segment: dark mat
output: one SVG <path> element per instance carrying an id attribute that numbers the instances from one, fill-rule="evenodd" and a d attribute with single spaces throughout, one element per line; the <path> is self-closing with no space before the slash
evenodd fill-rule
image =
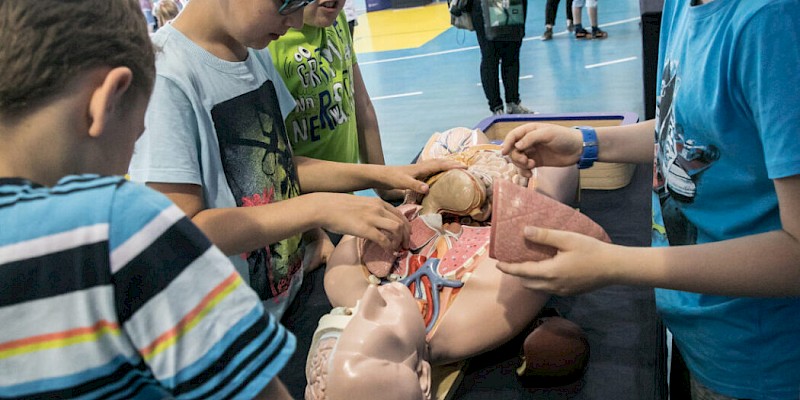
<path id="1" fill-rule="evenodd" d="M 455 389 L 452 399 L 603 399 L 625 400 L 666 399 L 666 357 L 664 328 L 655 310 L 654 292 L 651 288 L 610 286 L 585 294 L 564 298 L 554 298 L 550 304 L 565 317 L 581 326 L 587 333 L 591 351 L 588 369 L 581 380 L 570 385 L 547 388 L 525 388 L 516 380 L 515 369 L 520 364 L 519 351 L 525 337 L 524 333 L 498 349 L 471 359 L 459 387 Z M 581 192 L 580 209 L 605 229 L 614 243 L 632 246 L 649 246 L 651 227 L 651 199 L 652 165 L 638 165 L 629 185 L 623 188 L 609 191 L 585 190 Z"/>

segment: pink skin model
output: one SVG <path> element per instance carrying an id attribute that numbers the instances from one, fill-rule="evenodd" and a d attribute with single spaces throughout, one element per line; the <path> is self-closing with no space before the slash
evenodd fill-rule
<path id="1" fill-rule="evenodd" d="M 391 400 L 430 399 L 430 365 L 427 360 L 427 345 L 425 341 L 425 331 L 416 302 L 406 287 L 398 282 L 380 286 L 371 285 L 366 288 L 357 307 L 353 309 L 336 310 L 333 314 L 323 317 L 314 339 L 307 366 L 308 385 L 306 391 L 306 399 L 382 399 Z M 333 320 L 325 321 L 331 315 Z M 334 364 L 337 368 L 328 368 Z"/>
<path id="2" fill-rule="evenodd" d="M 400 207 L 412 221 L 412 249 L 417 236 L 420 247 L 403 255 L 370 251 L 370 244 L 347 235 L 342 239 L 328 260 L 325 281 L 326 292 L 334 307 L 359 307 L 350 322 L 344 320 L 340 335 L 326 335 L 339 343 L 313 346 L 311 352 L 333 352 L 332 362 L 324 362 L 324 371 L 310 379 L 309 390 L 325 386 L 314 379 L 327 375 L 327 396 L 306 398 L 352 399 L 383 398 L 395 390 L 403 375 L 408 382 L 424 382 L 427 371 L 425 359 L 436 365 L 459 361 L 498 347 L 528 327 L 547 301 L 548 295 L 525 288 L 519 278 L 505 274 L 495 267 L 498 261 L 488 256 L 489 234 L 483 204 L 473 204 L 460 215 L 482 218 L 467 224 L 443 222 L 436 210 L 464 209 L 464 198 L 472 196 L 489 201 L 484 192 L 491 192 L 491 178 L 488 187 L 482 188 L 480 184 L 465 184 L 462 176 L 454 179 L 440 178 L 432 183 L 430 193 L 439 193 L 434 212 L 416 199 Z M 538 170 L 528 186 L 565 203 L 573 201 L 577 192 L 577 168 L 550 168 Z M 494 151 L 481 132 L 459 131 L 463 135 L 474 135 L 476 138 L 443 136 L 429 142 L 421 160 L 432 143 L 465 143 L 464 153 L 474 146 Z M 367 268 L 365 258 L 385 258 L 385 272 L 376 276 L 373 268 Z M 407 399 L 427 399 L 424 390 L 411 394 L 403 389 Z M 363 390 L 377 390 L 380 395 L 361 397 L 355 395 Z M 344 388 L 342 397 L 334 396 L 333 387 Z M 380 390 L 391 380 L 392 391 Z M 324 320 L 316 334 L 324 336 Z M 360 388 L 367 376 L 370 388 Z M 506 165 L 489 162 L 502 170 Z M 456 153 L 439 149 L 438 154 Z M 417 378 L 408 376 L 416 368 Z M 428 355 L 422 353 L 427 342 Z M 383 314 L 395 313 L 391 319 Z M 386 323 L 382 328 L 374 324 Z M 443 185 L 437 192 L 436 185 Z"/>

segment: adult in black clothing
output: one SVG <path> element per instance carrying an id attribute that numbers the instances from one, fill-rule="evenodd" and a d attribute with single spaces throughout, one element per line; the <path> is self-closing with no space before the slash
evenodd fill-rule
<path id="1" fill-rule="evenodd" d="M 508 18 L 508 11 L 514 12 L 514 5 L 521 5 L 522 19 L 521 24 L 507 25 L 497 28 L 486 29 L 483 7 L 498 0 L 473 0 L 470 13 L 481 52 L 480 72 L 482 85 L 491 111 L 496 115 L 505 114 L 525 114 L 534 112 L 521 105 L 519 91 L 520 51 L 525 32 L 525 22 L 528 0 L 510 0 L 511 8 L 506 8 Z M 500 74 L 502 74 L 505 98 L 505 109 L 500 92 Z"/>
<path id="2" fill-rule="evenodd" d="M 544 41 L 552 39 L 553 33 L 553 28 L 555 24 L 555 20 L 557 15 L 557 10 L 560 0 L 546 0 L 545 20 L 546 28 L 542 36 L 542 40 Z M 572 6 L 573 0 L 566 0 L 567 31 L 572 32 L 574 28 L 573 19 Z"/>

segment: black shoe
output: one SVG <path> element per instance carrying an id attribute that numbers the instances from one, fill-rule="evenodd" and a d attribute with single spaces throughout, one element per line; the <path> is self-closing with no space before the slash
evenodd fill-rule
<path id="1" fill-rule="evenodd" d="M 591 34 L 587 30 L 583 28 L 580 28 L 575 30 L 575 38 L 578 39 L 590 39 L 592 38 Z"/>
<path id="2" fill-rule="evenodd" d="M 592 38 L 595 39 L 603 39 L 608 37 L 608 33 L 598 28 L 592 28 Z"/>
<path id="3" fill-rule="evenodd" d="M 542 36 L 541 40 L 544 41 L 551 40 L 553 36 L 553 33 L 552 28 L 546 28 L 545 32 L 542 35 Z"/>

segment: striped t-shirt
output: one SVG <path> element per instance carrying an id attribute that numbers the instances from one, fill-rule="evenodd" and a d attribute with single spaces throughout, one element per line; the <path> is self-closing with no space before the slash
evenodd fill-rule
<path id="1" fill-rule="evenodd" d="M 52 187 L 43 187 L 22 179 L 0 179 L 0 368 L 0 398 L 116 398 L 123 399 L 190 398 L 251 398 L 263 389 L 287 361 L 296 346 L 294 337 L 265 312 L 256 294 L 242 280 L 228 260 L 165 196 L 119 177 L 68 176 Z"/>

